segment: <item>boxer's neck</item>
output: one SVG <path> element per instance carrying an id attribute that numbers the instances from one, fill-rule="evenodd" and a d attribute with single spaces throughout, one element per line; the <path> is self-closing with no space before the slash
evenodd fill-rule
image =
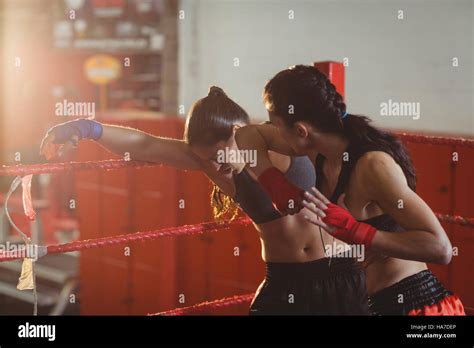
<path id="1" fill-rule="evenodd" d="M 325 133 L 321 134 L 318 134 L 318 136 L 313 138 L 313 145 L 309 157 L 314 161 L 319 153 L 326 158 L 327 163 L 332 166 L 338 166 L 342 162 L 343 154 L 347 149 L 349 141 L 345 136 L 337 134 L 329 133 Z"/>

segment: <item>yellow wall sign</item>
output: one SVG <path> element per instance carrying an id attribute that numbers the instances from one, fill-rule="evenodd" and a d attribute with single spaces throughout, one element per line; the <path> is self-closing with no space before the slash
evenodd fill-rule
<path id="1" fill-rule="evenodd" d="M 120 77 L 122 68 L 119 60 L 109 55 L 104 55 L 95 55 L 87 59 L 84 64 L 84 71 L 88 80 L 95 84 L 101 85 L 105 85 L 116 79 Z"/>

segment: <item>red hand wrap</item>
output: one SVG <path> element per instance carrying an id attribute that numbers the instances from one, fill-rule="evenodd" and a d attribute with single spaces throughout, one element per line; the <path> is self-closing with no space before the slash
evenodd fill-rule
<path id="1" fill-rule="evenodd" d="M 324 210 L 326 217 L 322 219 L 323 222 L 338 229 L 332 233 L 335 237 L 349 244 L 363 244 L 369 250 L 373 238 L 377 230 L 371 225 L 357 221 L 351 214 L 350 212 L 343 208 L 332 203 L 327 204 L 328 209 Z"/>
<path id="2" fill-rule="evenodd" d="M 301 203 L 305 191 L 292 184 L 284 175 L 281 171 L 274 167 L 271 167 L 263 172 L 258 178 L 259 182 L 270 196 L 275 207 L 279 212 L 286 213 L 290 210 L 294 209 L 297 211 L 302 208 Z M 294 204 L 294 208 L 290 207 L 290 203 L 292 200 Z"/>

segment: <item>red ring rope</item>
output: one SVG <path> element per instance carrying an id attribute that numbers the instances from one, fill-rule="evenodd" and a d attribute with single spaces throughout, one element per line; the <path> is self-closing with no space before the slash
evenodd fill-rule
<path id="1" fill-rule="evenodd" d="M 14 176 L 18 175 L 23 176 L 29 174 L 37 174 L 56 173 L 68 171 L 97 170 L 95 169 L 111 170 L 134 167 L 132 168 L 139 168 L 155 166 L 158 166 L 162 164 L 151 162 L 129 160 L 131 161 L 119 160 L 106 160 L 102 161 L 69 162 L 23 165 L 17 165 L 7 166 L 3 165 L 0 169 L 0 176 Z"/>
<path id="2" fill-rule="evenodd" d="M 466 218 L 461 216 L 457 216 L 457 215 L 453 216 L 445 214 L 435 213 L 436 216 L 440 221 L 455 224 L 461 225 L 463 226 L 474 227 L 474 218 Z"/>
<path id="3" fill-rule="evenodd" d="M 222 229 L 226 229 L 236 225 L 244 226 L 252 223 L 248 218 L 240 218 L 228 223 L 207 222 L 193 225 L 186 225 L 158 230 L 132 233 L 88 240 L 77 241 L 69 243 L 56 245 L 51 245 L 47 247 L 47 254 L 53 254 L 77 251 L 85 249 L 124 244 L 132 242 L 139 242 L 157 239 L 162 237 L 177 236 L 192 235 L 216 231 Z M 18 256 L 11 252 L 0 253 L 0 262 L 13 260 L 23 258 L 22 256 Z"/>
<path id="4" fill-rule="evenodd" d="M 158 230 L 148 231 L 100 238 L 88 240 L 77 241 L 69 243 L 57 245 L 51 245 L 47 247 L 47 254 L 53 254 L 77 251 L 85 249 L 124 244 L 131 242 L 137 242 L 157 239 L 162 237 L 177 236 L 200 234 L 206 232 L 211 232 L 223 229 L 227 229 L 234 225 L 246 226 L 252 223 L 249 218 L 243 217 L 227 223 L 208 222 L 192 225 L 186 225 Z M 474 218 L 467 218 L 460 216 L 453 216 L 444 214 L 434 213 L 440 221 L 456 224 L 469 227 L 474 227 Z M 22 258 L 22 256 L 16 256 L 8 252 L 0 253 L 0 262 L 6 261 L 10 261 Z"/>
<path id="5" fill-rule="evenodd" d="M 239 295 L 216 300 L 212 301 L 208 301 L 191 306 L 178 308 L 162 312 L 152 314 L 148 314 L 149 316 L 160 315 L 174 316 L 181 315 L 198 314 L 202 314 L 203 312 L 212 311 L 220 308 L 224 308 L 230 306 L 249 303 L 253 300 L 254 294 L 248 294 L 244 295 Z"/>
<path id="6" fill-rule="evenodd" d="M 0 167 L 0 176 L 9 176 L 33 174 L 54 173 L 73 170 L 77 171 L 98 169 L 111 170 L 129 167 L 139 168 L 162 165 L 154 162 L 137 161 L 109 160 L 103 161 L 70 162 L 62 163 L 50 163 L 40 164 L 22 165 L 4 166 Z M 455 138 L 420 135 L 405 133 L 394 133 L 404 140 L 412 142 L 439 145 L 453 145 L 471 148 L 474 148 L 474 139 Z"/>

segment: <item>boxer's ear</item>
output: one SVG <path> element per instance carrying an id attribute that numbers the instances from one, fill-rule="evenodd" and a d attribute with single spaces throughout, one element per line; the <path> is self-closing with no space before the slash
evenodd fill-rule
<path id="1" fill-rule="evenodd" d="M 232 130 L 234 134 L 235 134 L 238 129 L 242 127 L 242 125 L 240 124 L 235 124 L 232 126 Z"/>
<path id="2" fill-rule="evenodd" d="M 306 123 L 302 122 L 296 122 L 293 126 L 294 130 L 295 128 L 296 133 L 299 137 L 304 138 L 308 137 L 309 133 L 308 125 Z"/>

